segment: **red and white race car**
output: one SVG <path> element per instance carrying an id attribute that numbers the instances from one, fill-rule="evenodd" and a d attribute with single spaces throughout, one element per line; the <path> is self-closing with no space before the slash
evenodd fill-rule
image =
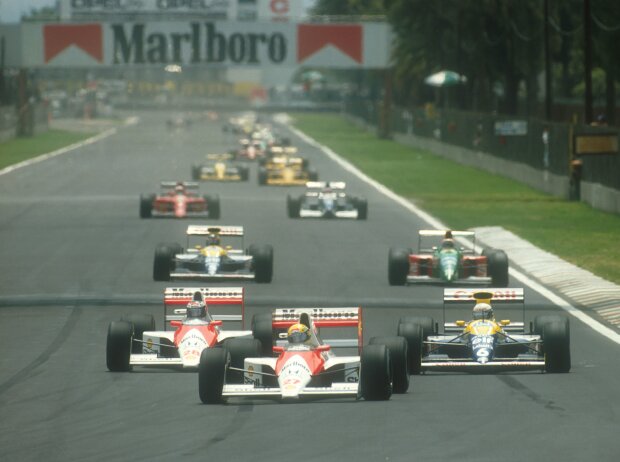
<path id="1" fill-rule="evenodd" d="M 182 368 L 197 368 L 203 349 L 221 348 L 225 341 L 233 338 L 247 336 L 250 341 L 252 332 L 248 330 L 221 330 L 223 322 L 237 321 L 243 329 L 244 321 L 244 289 L 240 287 L 224 288 L 187 288 L 166 288 L 164 294 L 164 331 L 156 331 L 153 315 L 129 315 L 118 321 L 111 322 L 108 329 L 106 356 L 108 370 L 118 372 L 129 371 L 134 366 L 174 366 Z"/>
<path id="2" fill-rule="evenodd" d="M 198 217 L 216 219 L 220 218 L 220 207 L 219 196 L 215 195 L 213 196 L 201 195 L 197 193 L 199 186 L 197 182 L 183 182 L 165 181 L 160 183 L 161 191 L 159 194 L 140 195 L 140 217 L 145 218 L 158 217 L 191 218 Z"/>
<path id="3" fill-rule="evenodd" d="M 409 386 L 407 343 L 403 337 L 373 337 L 369 345 L 363 346 L 361 307 L 349 308 L 301 308 L 277 309 L 271 314 L 254 316 L 252 329 L 256 343 L 236 346 L 237 340 L 230 341 L 231 349 L 204 350 L 200 358 L 199 373 L 199 395 L 202 402 L 208 404 L 221 402 L 223 398 L 238 397 L 252 397 L 291 400 L 348 396 L 370 400 L 388 400 L 393 393 L 405 393 Z M 357 354 L 350 356 L 336 356 L 333 350 L 338 348 L 354 349 Z M 328 330 L 335 337 L 323 340 L 320 335 L 321 330 Z M 300 338 L 299 332 L 307 334 Z"/>

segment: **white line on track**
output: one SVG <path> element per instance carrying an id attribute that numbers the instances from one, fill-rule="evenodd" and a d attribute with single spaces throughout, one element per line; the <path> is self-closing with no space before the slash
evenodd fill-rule
<path id="1" fill-rule="evenodd" d="M 104 131 L 92 137 L 87 139 L 39 156 L 8 166 L 0 170 L 0 176 L 4 175 L 24 167 L 32 165 L 58 156 L 82 147 L 95 143 L 116 133 L 119 128 L 115 127 Z M 136 117 L 131 117 L 125 120 L 124 126 L 134 125 L 139 119 Z"/>
<path id="2" fill-rule="evenodd" d="M 341 157 L 328 147 L 321 144 L 312 138 L 288 124 L 286 124 L 291 131 L 307 143 L 319 149 L 347 171 L 373 187 L 378 191 L 402 206 L 436 229 L 448 229 L 445 225 L 406 199 L 398 195 L 380 183 L 369 177 L 352 164 Z M 555 305 L 561 308 L 599 333 L 614 342 L 620 345 L 620 334 L 594 319 L 545 287 L 514 268 L 509 268 L 510 275 L 535 291 Z"/>

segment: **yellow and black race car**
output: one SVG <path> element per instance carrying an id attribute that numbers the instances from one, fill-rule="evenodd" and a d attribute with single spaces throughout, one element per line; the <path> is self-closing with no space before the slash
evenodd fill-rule
<path id="1" fill-rule="evenodd" d="M 261 164 L 258 171 L 258 181 L 259 185 L 303 186 L 309 181 L 314 181 L 318 180 L 318 174 L 315 169 L 309 168 L 307 159 L 296 156 L 280 155 L 282 156 L 274 156 L 270 158 L 261 159 Z"/>
<path id="2" fill-rule="evenodd" d="M 247 166 L 235 164 L 230 162 L 233 157 L 229 154 L 209 154 L 207 157 L 208 162 L 203 165 L 192 165 L 192 176 L 193 180 L 214 181 L 248 181 L 249 169 Z"/>

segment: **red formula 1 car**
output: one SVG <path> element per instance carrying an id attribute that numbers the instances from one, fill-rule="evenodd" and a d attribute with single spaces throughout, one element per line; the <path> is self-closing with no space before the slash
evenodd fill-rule
<path id="1" fill-rule="evenodd" d="M 269 314 L 255 316 L 251 326 L 256 343 L 236 346 L 237 340 L 232 340 L 228 351 L 202 351 L 199 368 L 199 394 L 202 401 L 207 404 L 218 403 L 223 399 L 231 397 L 268 398 L 282 400 L 296 400 L 307 398 L 351 397 L 372 400 L 388 400 L 392 393 L 405 393 L 409 386 L 407 343 L 403 337 L 373 337 L 368 345 L 362 346 L 362 322 L 361 307 L 348 308 L 295 308 L 277 309 Z M 340 348 L 354 349 L 354 356 L 343 356 L 334 354 L 333 350 Z M 328 331 L 334 338 L 322 339 L 320 335 L 324 331 Z"/>
<path id="2" fill-rule="evenodd" d="M 211 196 L 197 194 L 198 183 L 194 182 L 179 182 L 165 181 L 160 183 L 161 191 L 159 194 L 140 195 L 140 217 L 145 218 L 158 217 L 189 218 L 200 217 L 214 219 L 220 218 L 220 207 L 219 196 L 215 195 Z"/>
<path id="3" fill-rule="evenodd" d="M 221 330 L 223 322 L 238 322 L 243 329 L 244 321 L 244 289 L 239 287 L 225 288 L 166 288 L 164 295 L 164 331 L 155 331 L 155 322 L 152 315 L 129 315 L 118 321 L 113 321 L 109 326 L 107 340 L 107 365 L 109 370 L 121 372 L 130 370 L 135 366 L 171 366 L 187 369 L 197 368 L 203 349 L 221 348 L 228 339 L 247 336 L 249 341 L 252 331 L 238 330 Z"/>

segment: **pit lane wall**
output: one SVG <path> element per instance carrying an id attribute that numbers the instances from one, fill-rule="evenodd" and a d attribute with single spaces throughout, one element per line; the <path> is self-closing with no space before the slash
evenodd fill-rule
<path id="1" fill-rule="evenodd" d="M 442 116 L 422 112 L 412 113 L 397 108 L 391 116 L 392 139 L 402 144 L 431 152 L 456 162 L 514 179 L 542 192 L 567 199 L 575 198 L 575 187 L 569 176 L 570 133 L 568 124 L 546 123 L 541 121 L 525 120 L 525 128 L 517 121 L 494 119 L 499 125 L 493 123 L 490 115 L 486 115 L 448 111 Z M 583 158 L 583 174 L 579 190 L 580 200 L 599 210 L 620 214 L 620 154 Z M 378 119 L 378 114 L 370 104 L 360 110 L 360 106 L 345 105 L 346 114 L 357 124 L 369 130 L 377 130 L 374 121 Z M 604 131 L 617 131 L 609 127 L 579 127 L 583 132 Z M 518 130 L 527 130 L 523 134 Z"/>

